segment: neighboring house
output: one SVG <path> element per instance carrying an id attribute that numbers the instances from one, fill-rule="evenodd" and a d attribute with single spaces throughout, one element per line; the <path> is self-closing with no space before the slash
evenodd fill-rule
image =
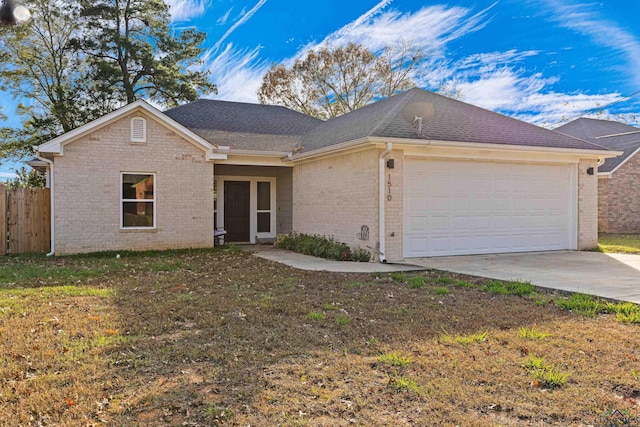
<path id="1" fill-rule="evenodd" d="M 299 232 L 332 236 L 352 246 L 379 247 L 387 260 L 427 256 L 593 248 L 597 243 L 597 177 L 593 172 L 599 159 L 618 155 L 599 146 L 420 89 L 414 89 L 324 122 L 281 107 L 206 100 L 200 100 L 162 113 L 140 100 L 38 147 L 38 157 L 50 167 L 53 204 L 53 251 L 60 254 L 106 250 L 205 247 L 214 245 L 214 228 L 225 228 L 228 242 L 256 242 L 275 238 L 277 233 Z"/>
<path id="2" fill-rule="evenodd" d="M 576 137 L 622 153 L 621 157 L 609 158 L 598 167 L 598 227 L 600 232 L 625 233 L 640 233 L 640 192 L 638 188 L 640 184 L 640 156 L 636 155 L 640 149 L 640 128 L 614 121 L 580 118 L 564 125 L 554 130 L 564 134 Z"/>

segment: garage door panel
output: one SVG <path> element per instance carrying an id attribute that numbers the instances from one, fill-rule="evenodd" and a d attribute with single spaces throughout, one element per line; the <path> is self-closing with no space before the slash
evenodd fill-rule
<path id="1" fill-rule="evenodd" d="M 448 161 L 431 161 L 408 159 L 405 162 L 404 193 L 404 253 L 405 257 L 510 252 L 540 250 L 570 249 L 571 165 L 542 165 Z"/>

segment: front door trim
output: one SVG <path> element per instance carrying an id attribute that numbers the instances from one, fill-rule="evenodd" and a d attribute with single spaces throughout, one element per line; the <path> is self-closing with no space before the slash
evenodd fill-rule
<path id="1" fill-rule="evenodd" d="M 225 181 L 244 181 L 250 183 L 250 243 L 254 244 L 257 243 L 257 239 L 274 239 L 276 236 L 277 213 L 276 202 L 276 177 L 237 176 L 217 175 L 213 178 L 217 181 L 218 197 L 217 221 L 218 227 L 224 229 L 224 185 Z M 258 182 L 270 182 L 270 232 L 257 232 L 258 227 L 257 222 L 258 215 L 257 204 L 257 192 Z"/>

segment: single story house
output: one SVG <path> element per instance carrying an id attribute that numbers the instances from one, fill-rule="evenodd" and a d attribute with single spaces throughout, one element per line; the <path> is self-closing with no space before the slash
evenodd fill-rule
<path id="1" fill-rule="evenodd" d="M 588 142 L 416 88 L 324 122 L 281 107 L 209 100 L 200 100 L 162 112 L 139 100 L 37 147 L 37 157 L 47 165 L 52 193 L 52 252 L 63 254 L 107 250 L 205 247 L 214 245 L 214 229 L 225 229 L 227 242 L 260 242 L 291 231 L 332 236 L 352 246 L 379 248 L 384 262 L 413 257 L 591 248 L 597 246 L 597 163 L 620 154 Z"/>
<path id="2" fill-rule="evenodd" d="M 640 128 L 615 121 L 581 118 L 554 129 L 559 132 L 598 144 L 609 149 L 622 152 L 621 156 L 607 159 L 598 167 L 598 228 L 600 232 L 623 233 L 640 233 L 640 192 L 637 188 L 640 184 L 640 156 L 636 156 L 640 148 Z"/>

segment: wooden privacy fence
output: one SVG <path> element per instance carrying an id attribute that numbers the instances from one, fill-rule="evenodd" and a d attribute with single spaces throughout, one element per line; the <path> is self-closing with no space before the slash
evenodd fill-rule
<path id="1" fill-rule="evenodd" d="M 0 184 L 0 255 L 25 253 L 30 252 L 50 252 L 50 188 L 18 188 L 9 191 L 5 185 Z"/>

